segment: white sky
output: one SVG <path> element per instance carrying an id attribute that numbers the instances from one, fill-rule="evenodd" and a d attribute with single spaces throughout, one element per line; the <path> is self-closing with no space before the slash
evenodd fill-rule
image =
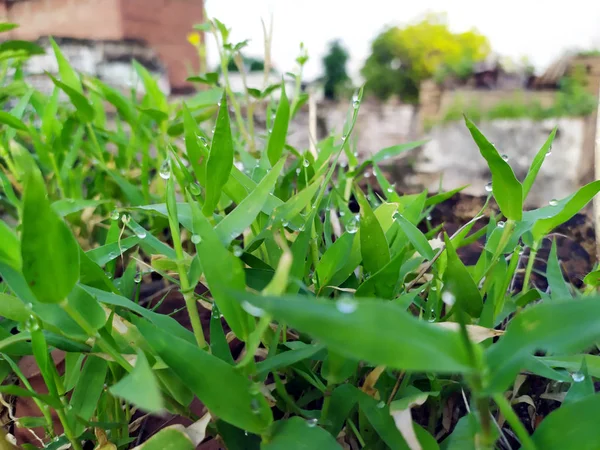
<path id="1" fill-rule="evenodd" d="M 274 31 L 272 53 L 275 66 L 281 72 L 294 70 L 300 42 L 304 42 L 310 58 L 305 68 L 305 79 L 309 80 L 322 74 L 321 60 L 331 39 L 340 38 L 350 53 L 349 74 L 356 76 L 369 52 L 371 41 L 385 25 L 400 25 L 409 22 L 427 12 L 446 12 L 451 29 L 455 31 L 464 31 L 474 27 L 489 38 L 493 50 L 502 55 L 516 58 L 527 56 L 540 72 L 565 50 L 573 48 L 600 48 L 600 2 L 596 0 L 571 0 L 567 1 L 549 0 L 424 0 L 418 1 L 394 0 L 204 0 L 209 17 L 219 19 L 232 29 L 231 43 L 251 39 L 250 45 L 244 53 L 248 56 L 263 56 L 264 50 L 261 17 L 268 23 L 271 13 L 274 19 Z M 214 38 L 208 37 L 208 59 L 211 68 L 218 62 Z"/>

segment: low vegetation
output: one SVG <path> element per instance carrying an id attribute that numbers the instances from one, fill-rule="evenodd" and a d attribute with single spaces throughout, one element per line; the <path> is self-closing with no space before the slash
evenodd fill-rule
<path id="1" fill-rule="evenodd" d="M 589 274 L 581 291 L 564 282 L 554 245 L 546 271 L 551 289 L 542 292 L 530 283 L 535 254 L 550 232 L 585 206 L 600 191 L 600 180 L 532 212 L 522 206 L 552 146 L 554 131 L 537 154 L 524 181 L 516 178 L 509 164 L 469 119 L 465 122 L 493 174 L 489 189 L 502 214 L 484 219 L 482 212 L 451 236 L 438 227 L 423 233 L 419 227 L 433 207 L 455 193 L 399 195 L 378 167 L 381 162 L 421 143 L 397 145 L 358 162 L 351 139 L 363 92 L 354 95 L 343 132 L 317 143 L 315 153 L 286 146 L 287 126 L 303 101 L 299 89 L 290 100 L 283 89 L 277 103 L 270 96 L 282 86 L 233 94 L 226 83 L 228 62 L 239 51 L 222 23 L 215 20 L 202 27 L 220 38 L 224 88 L 216 87 L 214 74 L 194 78 L 213 85 L 182 103 L 169 101 L 143 66 L 135 65 L 144 89 L 125 95 L 97 80 L 75 72 L 56 44 L 52 45 L 60 70 L 49 96 L 31 87 L 20 69 L 28 56 L 42 51 L 32 44 L 13 42 L 0 45 L 3 75 L 0 145 L 1 214 L 0 229 L 0 392 L 4 398 L 32 399 L 40 414 L 22 418 L 8 403 L 11 433 L 20 428 L 36 442 L 21 448 L 191 449 L 204 440 L 218 439 L 227 449 L 467 449 L 518 448 L 546 450 L 595 449 L 600 439 L 600 396 L 595 394 L 594 379 L 599 376 L 600 300 L 596 293 L 598 272 Z M 513 407 L 526 392 L 528 376 L 551 380 L 564 403 L 535 426 L 521 418 Z M 180 300 L 188 318 L 180 323 L 160 308 L 160 296 L 149 300 L 141 288 L 151 279 L 161 279 Z M 139 424 L 148 416 L 168 413 L 188 419 L 189 426 L 167 425 L 148 438 L 139 437 Z M 267 133 L 263 136 L 240 108 L 240 101 L 267 108 Z M 18 365 L 25 355 L 36 359 L 46 389 L 35 390 Z M 456 250 L 484 236 L 486 244 L 476 265 L 465 266 Z M 522 291 L 511 288 L 524 249 L 530 253 Z M 368 166 L 376 182 L 365 192 L 358 187 Z M 65 356 L 62 367 L 53 362 L 56 354 Z M 2 439 L 0 448 L 15 448 Z M 204 407 L 194 409 L 195 397 Z M 476 232 L 474 224 L 488 222 Z"/>

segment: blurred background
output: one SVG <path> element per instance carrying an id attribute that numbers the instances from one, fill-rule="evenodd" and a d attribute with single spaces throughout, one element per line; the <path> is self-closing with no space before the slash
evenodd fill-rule
<path id="1" fill-rule="evenodd" d="M 404 192 L 451 190 L 468 184 L 465 193 L 483 196 L 491 175 L 461 120 L 463 113 L 480 123 L 482 130 L 509 159 L 518 177 L 523 178 L 534 155 L 556 125 L 559 131 L 551 154 L 529 199 L 532 207 L 569 194 L 579 186 L 593 179 L 598 97 L 600 86 L 600 3 L 578 0 L 567 3 L 508 0 L 501 2 L 427 0 L 417 3 L 371 0 L 367 2 L 328 0 L 295 2 L 276 0 L 0 0 L 0 20 L 20 24 L 18 28 L 2 34 L 3 39 L 33 40 L 49 49 L 48 36 L 54 36 L 75 68 L 125 90 L 139 87 L 130 61 L 137 60 L 159 79 L 161 89 L 175 97 L 192 98 L 222 83 L 224 69 L 244 108 L 251 107 L 258 127 L 267 125 L 264 115 L 269 98 L 252 98 L 251 89 L 263 89 L 284 79 L 289 96 L 295 96 L 299 110 L 289 131 L 288 144 L 300 149 L 341 130 L 354 92 L 365 82 L 365 92 L 353 144 L 359 159 L 390 146 L 423 139 L 423 145 L 386 163 L 386 170 Z M 29 80 L 40 89 L 53 89 L 46 73 L 58 71 L 51 52 L 33 57 L 25 67 Z M 227 33 L 227 40 L 204 24 L 207 17 L 219 19 Z"/>

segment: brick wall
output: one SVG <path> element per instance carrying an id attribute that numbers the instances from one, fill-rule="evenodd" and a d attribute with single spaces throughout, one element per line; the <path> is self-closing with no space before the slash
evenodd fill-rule
<path id="1" fill-rule="evenodd" d="M 29 0 L 18 2 L 9 7 L 4 1 L 0 0 L 0 20 L 18 23 L 21 27 L 1 36 L 5 38 L 35 40 L 42 36 L 51 36 L 96 40 L 114 40 L 131 39 L 147 42 L 156 52 L 168 71 L 170 83 L 175 90 L 189 88 L 185 81 L 188 75 L 188 66 L 197 70 L 198 58 L 195 50 L 187 41 L 187 35 L 192 29 L 193 25 L 203 21 L 203 0 Z"/>
<path id="2" fill-rule="evenodd" d="M 198 69 L 198 56 L 194 47 L 187 42 L 187 34 L 193 30 L 193 25 L 203 22 L 203 0 L 120 0 L 121 6 L 124 38 L 135 38 L 147 41 L 167 67 L 171 84 L 176 90 L 186 86 L 185 80 L 189 75 L 188 68 Z"/>
<path id="3" fill-rule="evenodd" d="M 19 24 L 19 28 L 9 33 L 6 37 L 30 40 L 34 40 L 41 36 L 51 35 L 84 39 L 96 39 L 101 40 L 120 39 L 122 32 L 121 15 L 119 9 L 119 0 L 31 0 L 14 3 L 11 7 L 4 5 L 0 12 L 0 20 L 5 20 Z"/>

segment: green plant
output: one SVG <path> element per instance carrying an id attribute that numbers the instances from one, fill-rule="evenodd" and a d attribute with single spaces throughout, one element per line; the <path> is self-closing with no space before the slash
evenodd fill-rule
<path id="1" fill-rule="evenodd" d="M 450 30 L 444 14 L 429 14 L 419 22 L 411 23 L 402 28 L 390 27 L 377 36 L 372 44 L 371 52 L 361 72 L 366 81 L 366 89 L 381 99 L 386 99 L 393 95 L 398 95 L 404 102 L 418 103 L 420 85 L 422 81 L 435 77 L 440 82 L 448 76 L 453 75 L 463 78 L 470 74 L 474 64 L 482 60 L 488 55 L 490 48 L 487 38 L 474 30 L 461 33 L 454 33 Z"/>
<path id="2" fill-rule="evenodd" d="M 432 246 L 436 229 L 424 234 L 417 226 L 434 206 L 454 193 L 399 195 L 378 168 L 381 161 L 422 144 L 418 142 L 385 148 L 359 165 L 350 143 L 362 96 L 361 88 L 352 103 L 342 134 L 318 142 L 316 155 L 286 146 L 286 132 L 296 104 L 283 91 L 264 145 L 249 153 L 250 137 L 229 120 L 230 88 L 206 90 L 182 103 L 170 103 L 144 68 L 136 63 L 146 94 L 130 99 L 97 80 L 79 76 L 53 43 L 60 74 L 49 97 L 28 86 L 26 79 L 3 80 L 9 91 L 25 84 L 12 109 L 0 115 L 0 174 L 3 192 L 0 228 L 0 373 L 19 377 L 22 385 L 0 384 L 0 394 L 32 398 L 40 409 L 40 417 L 17 417 L 22 428 L 42 427 L 44 448 L 83 448 L 83 440 L 103 449 L 134 448 L 136 409 L 151 414 L 167 411 L 192 420 L 194 425 L 165 427 L 136 449 L 192 449 L 206 437 L 218 437 L 229 449 L 340 449 L 342 443 L 361 448 L 440 448 L 435 435 L 442 411 L 452 395 L 462 393 L 467 410 L 451 433 L 445 432 L 441 448 L 493 448 L 499 438 L 495 424 L 505 420 L 524 449 L 594 448 L 599 438 L 596 418 L 600 405 L 591 380 L 600 375 L 597 354 L 585 354 L 600 338 L 600 304 L 595 293 L 600 276 L 591 272 L 584 292 L 576 291 L 564 281 L 554 248 L 548 266 L 549 294 L 529 285 L 533 264 L 527 265 L 523 292 L 509 291 L 524 245 L 534 254 L 551 229 L 569 219 L 600 191 L 600 180 L 585 186 L 569 197 L 525 213 L 522 206 L 551 147 L 555 131 L 537 154 L 525 179 L 518 181 L 509 165 L 468 118 L 465 122 L 492 172 L 492 191 L 503 217 L 492 217 L 483 231 L 471 232 L 480 214 L 454 234 Z M 522 371 L 569 385 L 566 401 L 530 435 L 504 394 Z M 191 326 L 187 328 L 140 298 L 140 283 L 150 270 L 164 278 L 182 296 Z M 35 391 L 16 364 L 23 355 L 34 355 L 48 392 Z M 455 250 L 486 233 L 486 245 L 476 266 L 464 266 Z M 365 193 L 356 185 L 370 165 L 382 191 Z M 28 54 L 1 53 L 4 63 L 17 69 Z M 65 369 L 61 374 L 50 355 L 51 350 L 65 351 Z M 227 41 L 227 29 L 217 20 L 207 25 Z M 232 354 L 228 336 L 243 342 L 244 352 Z M 207 411 L 200 417 L 189 408 L 196 396 Z M 118 112 L 112 127 L 105 114 L 108 103 Z M 56 413 L 65 433 L 55 433 L 52 412 Z M 215 118 L 214 132 L 206 132 L 201 123 Z M 210 319 L 201 320 L 200 308 L 210 308 Z M 67 105 L 58 101 L 60 90 L 70 99 Z M 337 162 L 343 152 L 349 161 L 345 168 Z M 428 419 L 417 418 L 416 410 L 426 411 Z"/>
<path id="3" fill-rule="evenodd" d="M 535 120 L 541 120 L 560 117 L 578 117 L 590 115 L 597 108 L 597 99 L 585 86 L 583 76 L 576 74 L 563 78 L 560 83 L 560 87 L 556 94 L 554 103 L 550 106 L 544 107 L 537 101 L 527 102 L 517 96 L 497 103 L 490 108 L 485 110 L 474 104 L 466 105 L 459 101 L 451 105 L 445 112 L 439 122 L 444 123 L 455 122 L 461 119 L 463 114 L 475 121 L 484 120 L 529 118 Z"/>
<path id="4" fill-rule="evenodd" d="M 323 57 L 324 75 L 324 92 L 325 98 L 333 100 L 337 98 L 340 94 L 340 90 L 350 81 L 346 71 L 346 66 L 349 56 L 347 51 L 339 40 L 335 40 L 329 44 L 329 49 L 327 54 Z"/>

